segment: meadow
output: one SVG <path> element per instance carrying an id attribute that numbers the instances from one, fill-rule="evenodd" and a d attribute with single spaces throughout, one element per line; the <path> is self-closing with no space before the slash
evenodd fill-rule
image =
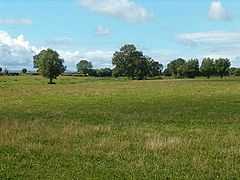
<path id="1" fill-rule="evenodd" d="M 56 81 L 57 85 L 48 85 L 47 80 L 37 76 L 2 77 L 0 79 L 0 179 L 122 179 L 238 179 L 240 175 L 240 78 L 229 78 L 221 79 L 215 78 L 208 80 L 199 78 L 195 80 L 160 80 L 132 81 L 124 79 L 103 79 L 76 77 L 61 77 Z"/>

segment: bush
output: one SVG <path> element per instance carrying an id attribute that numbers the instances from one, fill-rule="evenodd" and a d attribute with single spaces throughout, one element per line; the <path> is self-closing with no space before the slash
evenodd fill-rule
<path id="1" fill-rule="evenodd" d="M 23 74 L 26 74 L 27 73 L 27 69 L 25 68 L 23 68 L 22 71 Z"/>

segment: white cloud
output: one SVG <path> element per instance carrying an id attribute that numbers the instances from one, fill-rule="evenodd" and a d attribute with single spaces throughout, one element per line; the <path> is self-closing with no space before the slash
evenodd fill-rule
<path id="1" fill-rule="evenodd" d="M 112 65 L 112 58 L 114 51 L 111 51 L 107 50 L 109 51 L 97 50 L 93 50 L 95 51 L 90 51 L 83 53 L 83 56 L 87 58 L 85 59 L 89 59 L 92 62 L 94 66 L 99 68 L 100 67 L 111 67 Z"/>
<path id="2" fill-rule="evenodd" d="M 231 16 L 229 12 L 225 9 L 220 1 L 221 0 L 213 0 L 213 1 L 210 6 L 209 13 L 209 19 L 211 20 L 224 21 L 231 20 L 232 17 Z"/>
<path id="3" fill-rule="evenodd" d="M 31 25 L 32 24 L 32 20 L 30 19 L 0 19 L 0 24 L 3 25 Z"/>
<path id="4" fill-rule="evenodd" d="M 1 31 L 0 32 L 0 65 L 5 67 L 14 67 L 16 68 L 24 66 L 30 67 L 32 60 L 32 56 L 35 48 L 30 46 L 28 41 L 26 40 L 25 39 L 23 35 L 19 35 L 19 36 L 15 38 L 11 37 L 8 33 Z"/>
<path id="5" fill-rule="evenodd" d="M 181 34 L 178 36 L 178 40 L 185 45 L 189 46 L 191 49 L 191 51 L 197 51 L 199 57 L 203 58 L 204 57 L 210 57 L 215 58 L 224 57 L 228 58 L 232 60 L 234 66 L 239 66 L 240 64 L 239 60 L 240 52 L 240 32 L 226 32 L 217 31 L 213 32 L 207 32 L 187 33 Z"/>
<path id="6" fill-rule="evenodd" d="M 178 40 L 186 45 L 209 45 L 221 45 L 232 44 L 230 45 L 236 44 L 240 44 L 240 32 L 229 32 L 213 31 L 209 31 L 211 32 L 206 32 L 188 33 L 181 34 L 178 36 Z"/>
<path id="7" fill-rule="evenodd" d="M 7 32 L 0 31 L 0 67 L 6 67 L 9 69 L 20 69 L 24 67 L 31 69 L 33 68 L 33 56 L 42 50 L 47 48 L 45 47 L 41 47 L 39 48 L 31 45 L 30 42 L 25 39 L 23 35 L 18 35 L 20 36 L 14 37 L 10 36 Z M 65 64 L 68 68 L 68 70 L 76 70 L 76 63 L 82 59 L 86 59 L 92 62 L 94 66 L 98 68 L 101 67 L 111 67 L 111 60 L 113 51 L 92 50 L 84 51 L 68 51 L 56 49 L 60 56 L 65 59 Z"/>
<path id="8" fill-rule="evenodd" d="M 120 18 L 130 22 L 143 22 L 147 20 L 151 17 L 151 15 L 145 8 L 140 6 L 137 4 L 132 0 L 80 0 L 80 3 L 82 7 L 84 7 L 88 8 L 93 11 L 104 14 Z"/>
<path id="9" fill-rule="evenodd" d="M 82 52 L 78 51 L 58 51 L 61 56 L 63 57 L 68 68 L 68 70 L 76 70 L 76 64 L 81 60 L 85 59 L 91 61 L 95 68 L 107 67 L 111 67 L 112 65 L 112 61 L 111 61 L 113 53 L 113 51 L 92 50 L 91 50 L 89 51 Z"/>
<path id="10" fill-rule="evenodd" d="M 111 30 L 109 28 L 101 26 L 100 24 L 96 29 L 96 34 L 100 36 L 106 36 L 111 34 Z"/>

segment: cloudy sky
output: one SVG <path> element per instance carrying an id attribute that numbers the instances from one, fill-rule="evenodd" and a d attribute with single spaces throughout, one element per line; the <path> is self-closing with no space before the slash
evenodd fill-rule
<path id="1" fill-rule="evenodd" d="M 234 66 L 240 66 L 240 1 L 236 0 L 203 0 L 199 1 L 195 0 L 43 0 L 39 1 L 13 0 L 0 0 L 0 66 L 10 69 L 19 69 L 25 67 L 32 69 L 32 56 L 45 48 L 52 48 L 57 50 L 64 59 L 69 70 L 74 70 L 77 62 L 82 59 L 87 59 L 93 62 L 94 67 L 111 67 L 111 59 L 113 52 L 119 49 L 122 44 L 129 43 L 133 43 L 146 54 L 154 58 L 164 64 L 173 59 L 179 57 L 187 58 L 196 57 L 201 59 L 206 56 L 215 57 L 226 57 L 231 58 Z"/>

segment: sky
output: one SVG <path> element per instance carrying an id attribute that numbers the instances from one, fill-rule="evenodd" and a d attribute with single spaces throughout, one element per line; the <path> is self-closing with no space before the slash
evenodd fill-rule
<path id="1" fill-rule="evenodd" d="M 214 58 L 223 57 L 230 58 L 233 66 L 240 66 L 240 1 L 236 0 L 203 0 L 199 1 L 195 0 L 43 0 L 39 1 L 27 0 L 0 0 L 0 67 L 6 68 L 14 70 L 25 68 L 32 69 L 32 56 L 47 48 L 51 48 L 58 51 L 61 57 L 65 59 L 65 64 L 69 70 L 75 70 L 76 63 L 82 59 L 86 59 L 92 62 L 95 68 L 112 67 L 111 60 L 113 53 L 118 50 L 123 44 L 135 44 L 139 50 L 143 51 L 145 55 L 151 56 L 157 61 L 165 65 L 170 61 L 179 57 L 188 59 L 193 58 L 213 57 Z"/>

